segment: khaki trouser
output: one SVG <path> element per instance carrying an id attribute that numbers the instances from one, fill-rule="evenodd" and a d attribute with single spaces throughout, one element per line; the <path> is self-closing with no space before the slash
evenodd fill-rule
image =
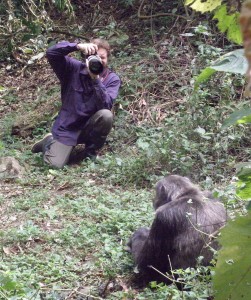
<path id="1" fill-rule="evenodd" d="M 112 127 L 113 115 L 111 111 L 106 109 L 102 109 L 95 113 L 87 122 L 84 128 L 79 133 L 79 137 L 77 143 L 86 145 L 86 147 L 91 146 L 97 150 L 101 148 L 104 144 L 107 137 Z M 65 145 L 56 140 L 52 140 L 49 144 L 45 146 L 45 151 L 43 157 L 45 162 L 50 165 L 59 168 L 61 168 L 66 165 L 69 160 L 70 155 L 74 147 L 75 146 L 71 146 Z"/>

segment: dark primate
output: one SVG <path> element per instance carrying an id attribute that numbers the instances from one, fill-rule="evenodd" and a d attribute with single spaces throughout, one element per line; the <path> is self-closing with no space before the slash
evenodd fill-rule
<path id="1" fill-rule="evenodd" d="M 191 267 L 195 267 L 199 256 L 203 256 L 202 265 L 209 265 L 213 255 L 212 249 L 218 249 L 218 245 L 215 237 L 218 231 L 226 223 L 226 211 L 223 205 L 217 199 L 213 199 L 210 193 L 202 191 L 187 178 L 175 175 L 170 175 L 159 181 L 156 186 L 156 196 L 153 203 L 154 208 L 156 211 L 155 217 L 150 229 L 144 227 L 137 230 L 132 236 L 128 244 L 131 253 L 138 268 L 142 281 L 147 282 L 155 280 L 168 282 L 166 279 L 150 266 L 165 274 L 172 269 L 177 269 Z"/>

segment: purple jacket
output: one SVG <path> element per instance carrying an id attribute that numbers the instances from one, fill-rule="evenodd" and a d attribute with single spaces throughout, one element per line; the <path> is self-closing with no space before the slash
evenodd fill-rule
<path id="1" fill-rule="evenodd" d="M 48 49 L 46 54 L 49 62 L 60 81 L 61 85 L 61 95 L 62 105 L 58 115 L 53 125 L 52 130 L 53 137 L 60 142 L 66 145 L 75 146 L 77 143 L 78 136 L 89 118 L 100 109 L 107 109 L 111 110 L 114 101 L 118 94 L 119 88 L 121 84 L 120 78 L 108 68 L 105 69 L 98 79 L 92 80 L 87 71 L 86 64 L 66 55 L 79 49 L 76 48 L 77 43 L 61 42 Z"/>

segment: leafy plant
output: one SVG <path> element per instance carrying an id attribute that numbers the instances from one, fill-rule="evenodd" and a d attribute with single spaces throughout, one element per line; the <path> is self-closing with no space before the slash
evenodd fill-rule
<path id="1" fill-rule="evenodd" d="M 239 49 L 228 53 L 222 56 L 211 64 L 210 66 L 205 68 L 197 77 L 195 83 L 195 88 L 198 88 L 199 84 L 203 82 L 208 81 L 211 76 L 217 71 L 226 72 L 243 75 L 246 74 L 248 66 L 248 62 L 244 54 L 244 50 L 243 49 Z"/>
<path id="2" fill-rule="evenodd" d="M 221 5 L 216 11 L 213 18 L 218 20 L 218 27 L 221 32 L 227 34 L 227 38 L 231 41 L 237 43 L 235 44 L 241 45 L 242 43 L 242 36 L 240 28 L 239 19 L 240 13 L 238 12 L 233 13 L 233 11 L 230 15 L 227 10 L 227 5 Z"/>
<path id="3" fill-rule="evenodd" d="M 64 11 L 66 9 L 71 15 L 73 12 L 73 8 L 70 0 L 56 0 L 54 1 L 56 8 L 57 8 L 61 11 Z"/>
<path id="4" fill-rule="evenodd" d="M 222 248 L 219 252 L 217 264 L 215 269 L 216 273 L 213 279 L 214 286 L 216 297 L 215 299 L 234 299 L 239 298 L 246 299 L 250 299 L 251 295 L 250 283 L 251 281 L 251 274 L 250 270 L 251 266 L 250 261 L 250 255 L 249 251 L 251 244 L 250 240 L 251 222 L 251 208 L 249 203 L 245 214 L 240 216 L 236 216 L 234 220 L 229 221 L 225 228 L 221 232 L 220 241 Z M 238 170 L 237 175 L 239 180 L 236 185 L 237 187 L 237 195 L 244 200 L 249 201 L 251 200 L 251 174 L 250 163 L 242 163 L 237 166 Z M 242 119 L 241 123 L 246 123 L 250 122 L 250 115 L 244 119 L 241 117 L 246 116 L 250 113 L 250 108 L 249 110 L 234 113 L 226 122 L 225 124 L 230 125 L 235 124 L 238 117 Z M 224 288 L 228 285 L 228 289 Z"/>
<path id="5" fill-rule="evenodd" d="M 210 11 L 212 11 L 221 5 L 222 0 L 209 0 L 205 1 L 197 0 L 186 0 L 185 4 L 189 6 L 195 10 L 199 11 L 203 13 Z"/>
<path id="6" fill-rule="evenodd" d="M 15 300 L 31 299 L 35 300 L 40 298 L 37 297 L 38 291 L 32 288 L 26 288 L 19 282 L 14 279 L 13 273 L 9 272 L 4 272 L 0 271 L 0 298 L 4 300 L 4 299 Z"/>
<path id="7" fill-rule="evenodd" d="M 250 261 L 250 242 L 251 220 L 251 212 L 248 208 L 247 216 L 237 216 L 235 220 L 228 222 L 227 226 L 221 231 L 221 235 L 219 240 L 223 248 L 219 251 L 218 258 L 218 262 L 215 270 L 216 274 L 213 278 L 214 287 L 216 294 L 215 300 L 226 299 L 250 299 L 251 295 L 250 285 L 251 279 L 251 274 L 250 270 L 251 266 Z M 249 199 L 251 199 L 251 194 L 249 194 Z"/>
<path id="8" fill-rule="evenodd" d="M 222 126 L 222 129 L 224 129 L 230 126 L 230 125 L 241 124 L 251 123 L 251 109 L 249 106 L 245 106 L 240 110 L 238 110 L 231 114 L 224 122 Z"/>
<path id="9" fill-rule="evenodd" d="M 221 32 L 227 34 L 227 38 L 231 41 L 235 43 L 240 44 L 242 43 L 242 36 L 239 23 L 239 12 L 228 12 L 227 5 L 223 4 L 222 5 L 222 0 L 208 0 L 204 1 L 200 0 L 185 0 L 185 4 L 189 6 L 193 9 L 200 12 L 204 13 L 208 12 L 212 12 L 215 14 L 214 15 L 213 19 L 217 19 L 218 21 L 218 27 Z"/>
<path id="10" fill-rule="evenodd" d="M 30 53 L 26 52 L 32 45 L 35 49 L 39 44 L 39 40 L 43 35 L 44 31 L 50 31 L 53 27 L 53 22 L 50 16 L 50 11 L 46 6 L 48 1 L 29 1 L 31 0 L 23 1 L 17 1 L 9 0 L 4 4 L 5 10 L 3 16 L 0 20 L 0 39 L 2 47 L 0 54 L 0 57 L 5 58 L 11 54 L 19 63 L 25 65 L 27 60 L 30 65 L 35 59 L 41 58 L 41 48 L 40 46 L 40 52 Z M 55 1 L 50 1 L 49 7 L 58 9 L 60 11 L 66 11 L 70 17 L 74 15 L 73 8 L 69 0 L 57 0 Z M 26 42 L 26 49 L 22 49 L 21 44 L 23 47 Z M 33 56 L 29 57 L 31 53 Z M 28 54 L 28 59 L 26 57 Z"/>
<path id="11" fill-rule="evenodd" d="M 191 268 L 187 268 L 186 270 L 173 270 L 173 274 L 176 279 L 174 279 L 172 284 L 168 285 L 160 284 L 155 283 L 157 282 L 151 282 L 149 288 L 144 289 L 142 293 L 135 295 L 135 292 L 129 290 L 128 292 L 117 292 L 110 296 L 109 299 L 118 299 L 115 297 L 120 297 L 120 299 L 147 299 L 156 299 L 160 300 L 164 299 L 181 300 L 179 299 L 190 300 L 198 300 L 207 299 L 212 296 L 211 275 L 211 270 L 208 268 L 202 266 L 195 269 Z M 179 288 L 182 282 L 183 287 Z"/>

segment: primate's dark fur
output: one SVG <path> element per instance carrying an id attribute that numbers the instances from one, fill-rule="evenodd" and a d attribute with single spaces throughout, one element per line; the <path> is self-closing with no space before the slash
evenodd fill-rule
<path id="1" fill-rule="evenodd" d="M 159 181 L 156 186 L 156 196 L 153 203 L 156 213 L 155 217 L 150 229 L 144 228 L 139 228 L 132 236 L 128 244 L 130 250 L 143 280 L 148 282 L 153 280 L 162 281 L 166 281 L 164 277 L 160 276 L 158 272 L 148 266 L 152 266 L 164 274 L 172 269 L 192 267 L 196 266 L 197 259 L 200 255 L 204 257 L 202 264 L 208 266 L 214 254 L 210 248 L 218 249 L 217 241 L 212 237 L 217 234 L 217 230 L 225 224 L 226 220 L 226 211 L 222 203 L 212 197 L 210 193 L 202 191 L 187 178 L 175 175 L 170 175 Z"/>

